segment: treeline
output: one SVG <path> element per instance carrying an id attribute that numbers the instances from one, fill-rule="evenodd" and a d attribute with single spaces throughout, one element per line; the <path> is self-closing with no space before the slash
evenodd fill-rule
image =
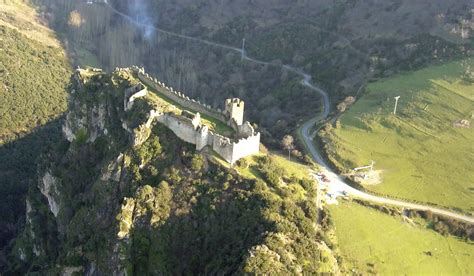
<path id="1" fill-rule="evenodd" d="M 433 230 L 444 236 L 451 235 L 461 238 L 467 241 L 474 241 L 474 225 L 469 223 L 457 220 L 447 217 L 441 215 L 435 214 L 429 210 L 424 211 L 420 210 L 410 210 L 412 209 L 403 210 L 403 214 L 398 208 L 375 204 L 360 200 L 353 200 L 358 204 L 375 209 L 384 213 L 391 216 L 399 216 L 403 215 L 409 218 L 421 218 L 427 221 L 428 225 L 427 226 L 428 228 Z"/>

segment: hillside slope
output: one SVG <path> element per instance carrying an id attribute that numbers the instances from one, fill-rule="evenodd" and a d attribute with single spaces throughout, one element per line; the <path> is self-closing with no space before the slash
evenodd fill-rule
<path id="1" fill-rule="evenodd" d="M 57 141 L 60 132 L 57 120 L 66 109 L 67 105 L 67 95 L 66 88 L 70 72 L 65 52 L 60 43 L 55 37 L 53 32 L 42 23 L 34 9 L 23 1 L 0 1 L 0 158 L 0 193 L 2 197 L 0 205 L 0 272 L 4 262 L 4 248 L 17 233 L 24 221 L 25 205 L 25 195 L 29 185 L 36 182 L 36 159 L 49 145 Z"/>
<path id="2" fill-rule="evenodd" d="M 247 179 L 214 161 L 212 153 L 196 153 L 193 146 L 181 141 L 163 125 L 157 124 L 148 129 L 145 125 L 151 106 L 146 97 L 138 99 L 130 111 L 123 111 L 124 90 L 138 81 L 124 69 L 108 74 L 90 70 L 77 71 L 72 79 L 70 107 L 63 129 L 65 136 L 39 165 L 40 177 L 37 185 L 31 188 L 27 201 L 27 225 L 21 237 L 17 240 L 11 256 L 8 272 L 51 274 L 73 272 L 83 273 L 144 275 L 159 274 L 276 273 L 289 274 L 321 271 L 320 250 L 320 234 L 315 223 L 317 214 L 314 203 L 315 191 L 311 181 L 293 176 L 267 156 L 259 156 L 258 179 Z M 322 271 L 331 272 L 336 268 L 329 266 Z"/>

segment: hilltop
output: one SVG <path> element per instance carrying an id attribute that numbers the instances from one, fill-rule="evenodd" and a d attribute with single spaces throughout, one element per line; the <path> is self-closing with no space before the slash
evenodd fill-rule
<path id="1" fill-rule="evenodd" d="M 235 171 L 222 164 L 211 150 L 196 151 L 195 146 L 182 141 L 162 122 L 151 123 L 149 131 L 143 129 L 154 103 L 153 96 L 136 99 L 131 110 L 123 106 L 128 90 L 139 82 L 130 70 L 117 70 L 110 74 L 94 69 L 77 71 L 71 79 L 69 109 L 63 127 L 64 137 L 54 150 L 48 153 L 39 164 L 39 183 L 31 187 L 27 200 L 27 222 L 24 232 L 17 240 L 10 259 L 9 272 L 65 273 L 69 272 L 109 274 L 125 273 L 134 274 L 270 273 L 328 272 L 337 270 L 334 258 L 322 245 L 321 230 L 316 226 L 317 212 L 313 203 L 316 191 L 311 181 L 300 174 L 294 174 L 288 169 L 294 166 L 291 162 L 282 167 L 280 158 L 262 153 L 239 165 Z M 241 173 L 248 168 L 255 174 L 250 177 Z M 328 256 L 322 262 L 321 255 Z"/>

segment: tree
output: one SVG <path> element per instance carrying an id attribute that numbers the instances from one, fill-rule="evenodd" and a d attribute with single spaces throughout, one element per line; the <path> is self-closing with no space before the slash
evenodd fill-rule
<path id="1" fill-rule="evenodd" d="M 202 156 L 197 154 L 195 154 L 192 159 L 191 162 L 191 169 L 196 173 L 201 171 L 204 167 L 204 160 Z"/>
<path id="2" fill-rule="evenodd" d="M 355 103 L 356 99 L 356 98 L 352 96 L 349 96 L 344 99 L 344 103 L 348 106 L 350 106 Z"/>
<path id="3" fill-rule="evenodd" d="M 68 25 L 75 28 L 79 28 L 82 24 L 83 20 L 80 13 L 76 10 L 73 10 L 69 15 L 68 21 Z"/>
<path id="4" fill-rule="evenodd" d="M 337 105 L 337 110 L 341 113 L 342 113 L 346 110 L 347 106 L 348 105 L 344 102 L 342 102 Z"/>
<path id="5" fill-rule="evenodd" d="M 294 149 L 294 138 L 290 135 L 285 135 L 282 140 L 281 142 L 283 149 L 288 150 L 288 155 L 290 161 L 290 154 L 292 149 Z"/>
<path id="6" fill-rule="evenodd" d="M 356 100 L 355 97 L 351 96 L 349 96 L 345 98 L 343 102 L 339 103 L 337 106 L 337 110 L 341 113 L 343 113 L 347 108 L 353 104 L 354 104 L 355 100 Z"/>

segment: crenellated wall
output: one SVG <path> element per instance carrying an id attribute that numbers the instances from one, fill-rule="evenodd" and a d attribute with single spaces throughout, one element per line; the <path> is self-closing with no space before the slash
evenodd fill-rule
<path id="1" fill-rule="evenodd" d="M 199 114 L 198 112 L 194 118 L 188 118 L 183 116 L 179 116 L 172 113 L 163 113 L 153 110 L 152 110 L 145 125 L 148 128 L 150 128 L 154 120 L 166 126 L 171 130 L 183 141 L 196 145 L 196 149 L 200 150 L 209 145 L 218 155 L 231 164 L 235 163 L 239 159 L 259 152 L 260 133 L 254 134 L 248 137 L 237 140 L 232 140 L 229 138 L 213 132 L 209 130 L 207 126 L 201 124 Z"/>
<path id="2" fill-rule="evenodd" d="M 173 113 L 164 113 L 160 111 L 151 110 L 147 122 L 140 127 L 150 129 L 154 120 L 166 126 L 176 134 L 183 141 L 196 145 L 196 149 L 200 150 L 207 146 L 211 147 L 218 155 L 231 164 L 244 157 L 259 153 L 260 133 L 256 133 L 254 129 L 249 122 L 243 122 L 243 114 L 244 102 L 238 99 L 230 99 L 226 101 L 226 108 L 224 112 L 212 109 L 211 107 L 189 98 L 182 93 L 178 92 L 146 74 L 142 68 L 132 67 L 132 70 L 137 74 L 139 79 L 148 86 L 155 89 L 166 97 L 186 108 L 192 110 L 197 113 L 193 114 L 188 112 L 181 115 L 177 115 Z M 208 127 L 202 124 L 200 113 L 217 119 L 232 127 L 236 133 L 236 140 L 210 131 Z M 143 84 L 139 84 L 127 90 L 124 101 L 124 109 L 129 110 L 136 98 L 146 96 L 147 90 Z"/>
<path id="3" fill-rule="evenodd" d="M 209 105 L 204 104 L 199 101 L 190 98 L 181 92 L 175 90 L 171 87 L 167 86 L 163 83 L 152 77 L 142 69 L 144 68 L 132 67 L 132 69 L 137 75 L 139 79 L 147 85 L 153 88 L 166 97 L 185 107 L 190 109 L 194 111 L 217 119 L 226 123 L 227 119 L 222 112 L 214 109 Z"/>

